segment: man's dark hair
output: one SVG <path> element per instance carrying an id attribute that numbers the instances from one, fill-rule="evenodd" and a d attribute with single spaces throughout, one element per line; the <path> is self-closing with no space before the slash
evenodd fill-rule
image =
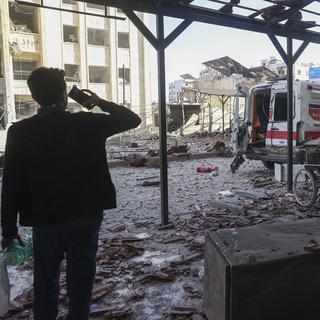
<path id="1" fill-rule="evenodd" d="M 28 78 L 27 83 L 33 98 L 40 106 L 47 106 L 55 104 L 61 100 L 66 89 L 66 83 L 64 79 L 65 75 L 65 71 L 57 68 L 52 68 L 40 67 L 33 71 Z"/>

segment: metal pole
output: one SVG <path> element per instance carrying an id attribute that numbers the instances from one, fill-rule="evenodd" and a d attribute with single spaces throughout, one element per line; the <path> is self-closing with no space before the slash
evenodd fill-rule
<path id="1" fill-rule="evenodd" d="M 183 130 L 185 123 L 185 118 L 184 107 L 183 98 L 183 94 L 184 93 L 180 92 L 180 100 L 181 104 L 182 118 L 182 125 L 180 131 L 180 135 L 183 136 Z"/>
<path id="2" fill-rule="evenodd" d="M 201 132 L 205 131 L 204 130 L 205 116 L 205 108 L 203 102 L 201 102 L 201 107 L 202 117 Z"/>
<path id="3" fill-rule="evenodd" d="M 288 96 L 287 103 L 287 116 L 288 144 L 287 148 L 288 150 L 287 173 L 288 180 L 287 183 L 288 192 L 292 192 L 293 182 L 293 104 L 293 47 L 293 41 L 292 37 L 287 37 L 287 54 L 288 58 L 287 67 L 287 73 L 288 77 L 287 82 L 287 98 Z"/>
<path id="4" fill-rule="evenodd" d="M 224 137 L 225 131 L 225 103 L 224 96 L 222 96 L 222 133 Z"/>
<path id="5" fill-rule="evenodd" d="M 212 107 L 210 102 L 209 105 L 209 133 L 212 133 Z"/>
<path id="6" fill-rule="evenodd" d="M 157 49 L 158 71 L 158 78 L 159 112 L 159 127 L 160 135 L 159 139 L 160 147 L 160 176 L 161 198 L 161 225 L 168 225 L 169 223 L 168 193 L 168 179 L 167 156 L 167 140 L 166 97 L 165 69 L 164 27 L 164 18 L 162 14 L 157 14 L 156 18 L 157 32 L 158 45 Z"/>

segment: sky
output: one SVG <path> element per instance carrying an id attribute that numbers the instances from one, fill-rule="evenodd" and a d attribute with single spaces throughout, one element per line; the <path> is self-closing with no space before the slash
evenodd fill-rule
<path id="1" fill-rule="evenodd" d="M 178 79 L 181 74 L 189 73 L 195 77 L 198 77 L 203 62 L 225 56 L 229 56 L 247 67 L 252 67 L 261 65 L 261 60 L 274 56 L 280 59 L 280 57 L 267 35 L 246 31 L 223 27 L 199 23 L 193 23 L 166 49 L 166 80 L 167 84 Z M 320 45 L 311 44 L 305 51 L 297 62 L 315 63 L 320 64 Z M 155 83 L 157 77 L 156 68 L 157 64 L 155 50 L 151 47 L 151 64 L 150 62 L 152 83 Z M 171 18 L 165 18 L 166 33 L 168 34 L 181 21 Z M 150 17 L 150 28 L 154 33 L 155 27 L 154 17 Z M 286 44 L 285 39 L 278 38 L 285 48 Z M 302 43 L 295 41 L 295 49 Z M 314 20 L 314 17 L 304 17 L 308 20 Z M 152 90 L 153 97 L 156 97 L 156 91 Z"/>

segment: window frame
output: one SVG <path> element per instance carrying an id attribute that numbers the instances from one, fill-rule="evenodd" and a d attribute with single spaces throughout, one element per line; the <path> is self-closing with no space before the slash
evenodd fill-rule
<path id="1" fill-rule="evenodd" d="M 130 33 L 128 32 L 121 32 L 121 31 L 117 33 L 117 48 L 119 49 L 123 49 L 127 50 L 131 49 L 130 37 Z M 120 40 L 119 42 L 120 38 L 119 40 L 120 35 L 127 35 L 128 37 L 128 47 L 119 46 Z"/>
<path id="2" fill-rule="evenodd" d="M 64 43 L 79 44 L 79 26 L 78 26 L 63 24 L 63 41 Z M 68 28 L 75 28 L 77 32 L 76 33 L 76 40 L 75 42 L 71 41 L 66 41 L 65 38 L 65 27 Z"/>

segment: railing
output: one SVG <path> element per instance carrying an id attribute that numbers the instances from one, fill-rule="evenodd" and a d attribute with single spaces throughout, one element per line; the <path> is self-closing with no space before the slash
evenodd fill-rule
<path id="1" fill-rule="evenodd" d="M 110 51 L 109 47 L 105 46 L 102 46 L 88 45 L 88 64 L 94 66 L 109 66 L 110 64 Z"/>
<path id="2" fill-rule="evenodd" d="M 14 85 L 13 87 L 15 96 L 16 95 L 31 95 L 31 94 L 28 87 L 27 82 L 26 80 L 14 80 Z"/>
<path id="3" fill-rule="evenodd" d="M 39 53 L 40 51 L 40 40 L 39 35 L 34 33 L 20 32 L 12 31 L 10 37 L 10 44 L 13 51 L 14 49 L 14 53 L 19 54 L 19 50 L 20 52 L 29 53 Z"/>
<path id="4" fill-rule="evenodd" d="M 67 42 L 69 43 L 64 43 L 64 53 L 63 53 L 65 61 L 63 61 L 67 64 L 75 64 L 79 65 L 80 63 L 80 54 L 79 47 L 78 43 L 71 43 Z"/>

